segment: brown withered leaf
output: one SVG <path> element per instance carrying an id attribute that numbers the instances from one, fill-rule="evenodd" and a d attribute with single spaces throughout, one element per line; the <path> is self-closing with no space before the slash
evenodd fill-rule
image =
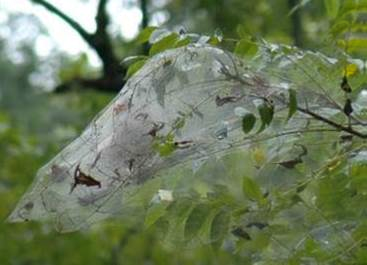
<path id="1" fill-rule="evenodd" d="M 87 175 L 80 170 L 80 165 L 78 165 L 75 170 L 74 175 L 74 183 L 72 187 L 70 193 L 72 193 L 74 189 L 75 189 L 77 185 L 84 185 L 89 187 L 90 186 L 99 186 L 97 187 L 101 188 L 101 183 L 92 177 L 88 175 Z"/>

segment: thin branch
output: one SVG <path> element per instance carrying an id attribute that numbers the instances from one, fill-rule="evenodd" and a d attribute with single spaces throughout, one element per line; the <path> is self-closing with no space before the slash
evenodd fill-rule
<path id="1" fill-rule="evenodd" d="M 92 40 L 92 34 L 88 33 L 82 26 L 73 19 L 64 13 L 56 7 L 46 1 L 42 0 L 30 0 L 33 2 L 42 6 L 52 13 L 56 15 L 64 21 L 80 34 L 80 35 L 86 42 L 92 46 L 91 44 Z"/>
<path id="2" fill-rule="evenodd" d="M 141 0 L 140 3 L 140 7 L 142 14 L 142 22 L 141 27 L 142 29 L 148 26 L 149 18 L 147 6 L 148 4 L 148 0 Z"/>
<path id="3" fill-rule="evenodd" d="M 96 19 L 96 30 L 95 34 L 99 34 L 97 33 L 102 32 L 106 33 L 106 29 L 109 23 L 109 19 L 107 14 L 106 11 L 106 5 L 108 1 L 109 0 L 100 0 L 100 2 L 98 3 Z"/>
<path id="4" fill-rule="evenodd" d="M 107 27 L 109 23 L 109 17 L 106 11 L 106 7 L 108 0 L 100 0 L 98 4 L 97 10 L 96 21 L 96 30 L 93 36 L 93 47 L 101 59 L 103 63 L 103 69 L 104 75 L 109 76 L 124 76 L 126 70 L 119 64 L 119 60 L 115 54 L 114 51 L 110 36 L 107 31 Z"/>
<path id="5" fill-rule="evenodd" d="M 124 83 L 124 80 L 119 76 L 112 77 L 108 76 L 102 76 L 99 78 L 94 79 L 82 78 L 76 78 L 58 85 L 55 89 L 56 94 L 57 93 L 63 93 L 67 91 L 68 91 L 74 87 L 78 87 L 89 88 L 101 91 L 109 92 L 113 92 L 114 93 L 120 91 Z"/>
<path id="6" fill-rule="evenodd" d="M 341 124 L 335 122 L 318 114 L 313 112 L 308 109 L 297 107 L 297 111 L 298 110 L 303 113 L 307 114 L 311 116 L 317 120 L 321 121 L 330 125 L 335 128 L 349 133 L 359 137 L 363 139 L 365 139 L 367 138 L 367 134 L 364 134 L 360 132 L 353 129 L 354 128 L 344 126 Z"/>
<path id="7" fill-rule="evenodd" d="M 103 73 L 101 77 L 97 79 L 89 79 L 77 78 L 61 85 L 56 88 L 57 92 L 65 91 L 77 84 L 86 87 L 98 89 L 104 91 L 108 91 L 115 92 L 120 90 L 124 84 L 123 78 L 126 72 L 126 68 L 125 68 L 119 64 L 119 60 L 114 51 L 111 39 L 107 31 L 107 27 L 109 23 L 109 17 L 106 11 L 106 7 L 108 0 L 100 0 L 98 3 L 96 19 L 96 30 L 92 33 L 88 33 L 83 27 L 70 17 L 58 9 L 58 8 L 44 0 L 30 0 L 33 2 L 42 6 L 52 13 L 59 17 L 76 31 L 95 51 L 101 60 L 103 65 Z"/>
<path id="8" fill-rule="evenodd" d="M 147 27 L 149 22 L 148 5 L 148 0 L 140 0 L 140 8 L 142 13 L 142 17 L 141 30 L 142 30 Z M 148 44 L 147 42 L 143 44 L 143 54 L 149 54 L 149 42 Z"/>
<path id="9" fill-rule="evenodd" d="M 301 8 L 297 7 L 299 1 L 297 0 L 288 0 L 288 5 L 290 10 L 292 10 L 295 8 L 296 8 L 292 14 L 291 15 L 291 20 L 292 26 L 291 24 L 292 32 L 292 36 L 294 41 L 294 45 L 300 47 L 302 47 L 303 42 L 302 35 L 302 25 L 301 18 L 300 9 Z"/>

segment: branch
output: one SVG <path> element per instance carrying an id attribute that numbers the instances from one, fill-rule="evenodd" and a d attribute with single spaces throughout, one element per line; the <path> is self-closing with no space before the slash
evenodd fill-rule
<path id="1" fill-rule="evenodd" d="M 351 134 L 359 137 L 363 139 L 365 139 L 367 138 L 367 134 L 364 134 L 351 128 L 352 127 L 347 127 L 342 125 L 322 116 L 307 109 L 299 107 L 296 109 L 303 113 L 307 114 L 311 116 L 317 120 L 321 121 L 328 124 L 333 127 L 339 130 L 347 132 Z"/>
<path id="2" fill-rule="evenodd" d="M 106 11 L 106 5 L 109 0 L 100 0 L 98 4 L 97 10 L 96 21 L 96 30 L 93 35 L 92 46 L 95 50 L 98 55 L 101 59 L 103 63 L 103 71 L 105 76 L 116 76 L 118 75 L 121 79 L 125 74 L 126 70 L 120 65 L 119 60 L 115 54 L 114 51 L 110 36 L 107 31 L 107 27 L 109 23 L 109 19 L 108 15 Z"/>
<path id="3" fill-rule="evenodd" d="M 91 45 L 92 41 L 92 35 L 85 30 L 82 26 L 70 17 L 53 5 L 43 0 L 30 0 L 33 2 L 42 6 L 52 13 L 53 13 L 62 19 L 76 31 L 77 31 L 82 38 L 90 45 Z"/>
<path id="4" fill-rule="evenodd" d="M 95 34 L 102 33 L 106 33 L 106 29 L 109 23 L 109 19 L 107 14 L 106 11 L 106 5 L 108 1 L 109 0 L 100 0 L 100 1 L 98 4 L 96 19 L 96 30 Z"/>
<path id="5" fill-rule="evenodd" d="M 59 85 L 55 88 L 55 92 L 58 93 L 63 93 L 67 91 L 68 91 L 74 87 L 80 87 L 93 89 L 106 92 L 111 92 L 116 93 L 121 90 L 122 87 L 124 86 L 125 82 L 123 78 L 119 76 L 102 76 L 102 77 L 94 79 L 80 78 L 76 78 L 69 81 L 67 81 Z"/>
<path id="6" fill-rule="evenodd" d="M 148 0 L 140 0 L 140 8 L 142 13 L 142 17 L 141 30 L 142 30 L 147 27 L 149 22 L 149 18 L 147 6 L 148 4 Z M 143 54 L 149 54 L 149 43 L 144 43 L 143 46 Z"/>
<path id="7" fill-rule="evenodd" d="M 33 2 L 41 5 L 51 12 L 59 17 L 80 34 L 80 35 L 95 51 L 103 63 L 103 73 L 101 77 L 97 79 L 86 79 L 78 78 L 60 85 L 56 89 L 57 92 L 65 91 L 77 84 L 82 86 L 95 88 L 104 91 L 116 92 L 120 90 L 124 83 L 124 77 L 127 69 L 120 65 L 119 60 L 114 51 L 111 39 L 107 31 L 107 27 L 109 23 L 109 17 L 106 11 L 106 7 L 108 0 L 100 0 L 98 3 L 96 19 L 96 29 L 94 33 L 88 33 L 83 27 L 70 17 L 58 9 L 58 8 L 44 0 L 30 0 Z"/>
<path id="8" fill-rule="evenodd" d="M 143 29 L 147 27 L 148 26 L 149 18 L 147 6 L 148 4 L 148 0 L 140 0 L 140 7 L 142 14 L 142 21 L 141 28 Z"/>
<path id="9" fill-rule="evenodd" d="M 290 10 L 296 9 L 291 15 L 291 20 L 292 26 L 291 24 L 292 30 L 292 34 L 295 46 L 302 47 L 302 41 L 303 43 L 302 36 L 302 29 L 301 16 L 299 8 L 297 5 L 299 1 L 295 0 L 288 0 L 288 5 Z"/>

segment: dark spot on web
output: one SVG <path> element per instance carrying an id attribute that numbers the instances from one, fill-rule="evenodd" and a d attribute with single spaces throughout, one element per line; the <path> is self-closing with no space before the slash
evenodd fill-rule
<path id="1" fill-rule="evenodd" d="M 230 232 L 235 236 L 246 240 L 251 240 L 251 238 L 249 234 L 244 230 L 240 227 L 237 227 L 235 228 Z"/>
<path id="2" fill-rule="evenodd" d="M 253 222 L 249 223 L 245 226 L 248 228 L 255 227 L 261 230 L 268 226 L 268 224 L 266 223 L 256 222 Z"/>
<path id="3" fill-rule="evenodd" d="M 240 97 L 233 96 L 229 96 L 225 97 L 216 96 L 215 101 L 216 105 L 219 106 L 223 106 L 224 104 L 237 102 L 240 98 Z"/>
<path id="4" fill-rule="evenodd" d="M 24 205 L 24 209 L 28 210 L 26 211 L 31 211 L 32 210 L 34 206 L 33 202 L 29 202 Z"/>

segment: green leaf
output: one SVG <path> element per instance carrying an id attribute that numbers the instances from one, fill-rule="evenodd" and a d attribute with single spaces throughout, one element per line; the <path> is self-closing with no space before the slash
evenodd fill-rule
<path id="1" fill-rule="evenodd" d="M 223 209 L 215 216 L 212 222 L 211 227 L 211 232 L 210 234 L 211 240 L 215 245 L 215 247 L 220 247 L 223 241 L 229 230 L 230 218 L 229 212 Z"/>
<path id="2" fill-rule="evenodd" d="M 186 38 L 181 39 L 177 41 L 174 47 L 177 48 L 181 47 L 186 46 L 191 43 L 191 42 L 190 38 L 186 37 Z"/>
<path id="3" fill-rule="evenodd" d="M 296 91 L 293 89 L 289 89 L 289 110 L 287 120 L 289 120 L 294 114 L 297 110 L 297 102 Z"/>
<path id="4" fill-rule="evenodd" d="M 253 114 L 249 113 L 247 113 L 242 119 L 242 129 L 244 133 L 249 133 L 253 128 L 256 122 L 256 118 Z"/>
<path id="5" fill-rule="evenodd" d="M 153 142 L 153 147 L 152 145 L 153 150 L 154 150 L 160 154 L 160 156 L 167 156 L 174 152 L 177 148 L 177 147 L 174 142 L 174 138 L 173 134 L 168 134 L 167 136 L 159 137 L 156 138 Z"/>
<path id="6" fill-rule="evenodd" d="M 166 213 L 167 203 L 157 203 L 159 204 L 155 204 L 148 209 L 144 222 L 144 227 L 147 228 L 154 224 L 154 223 Z"/>
<path id="7" fill-rule="evenodd" d="M 265 102 L 258 106 L 258 109 L 262 123 L 260 129 L 256 132 L 259 133 L 265 129 L 270 124 L 273 119 L 274 113 L 274 107 L 269 102 Z"/>
<path id="8" fill-rule="evenodd" d="M 241 24 L 237 26 L 236 31 L 238 35 L 241 38 L 239 39 L 244 39 L 249 37 L 251 34 L 251 33 L 248 28 L 245 27 L 245 25 L 241 25 Z"/>
<path id="9" fill-rule="evenodd" d="M 243 180 L 243 191 L 246 197 L 247 197 L 252 200 L 254 200 L 258 202 L 263 202 L 264 198 L 259 186 L 258 185 L 254 180 L 248 177 L 244 177 Z"/>
<path id="10" fill-rule="evenodd" d="M 142 30 L 139 34 L 137 38 L 137 42 L 141 44 L 149 41 L 151 35 L 157 28 L 158 27 L 151 26 L 149 27 L 147 27 Z"/>
<path id="11" fill-rule="evenodd" d="M 158 53 L 174 47 L 178 40 L 178 34 L 176 33 L 172 33 L 167 36 L 163 37 L 162 39 L 155 43 L 154 43 L 150 49 L 149 54 L 150 56 L 154 55 Z"/>
<path id="12" fill-rule="evenodd" d="M 217 46 L 221 41 L 215 36 L 211 36 L 208 42 L 208 44 L 215 46 Z"/>
<path id="13" fill-rule="evenodd" d="M 131 65 L 129 67 L 126 74 L 126 79 L 131 77 L 133 75 L 140 69 L 142 68 L 147 60 L 146 58 L 144 59 L 140 59 L 142 60 L 137 61 Z"/>
<path id="14" fill-rule="evenodd" d="M 326 9 L 327 16 L 331 19 L 337 18 L 335 17 L 337 16 L 340 6 L 340 1 L 338 0 L 324 0 L 324 4 Z"/>
<path id="15" fill-rule="evenodd" d="M 127 66 L 131 65 L 136 62 L 144 59 L 147 59 L 148 57 L 144 55 L 139 55 L 135 56 L 131 56 L 124 58 L 122 62 L 120 63 Z"/>
<path id="16" fill-rule="evenodd" d="M 258 108 L 261 120 L 263 120 L 261 121 L 267 125 L 269 125 L 270 124 L 273 118 L 274 112 L 274 107 L 269 103 L 263 103 L 265 104 L 261 104 Z"/>
<path id="17" fill-rule="evenodd" d="M 271 241 L 271 236 L 267 233 L 258 233 L 257 235 L 253 237 L 252 241 L 248 242 L 250 246 L 249 247 L 249 248 L 257 251 L 265 249 L 269 244 Z"/>
<path id="18" fill-rule="evenodd" d="M 222 41 L 223 39 L 223 34 L 221 30 L 217 29 L 216 28 L 214 35 L 210 37 L 209 42 L 208 40 L 208 44 L 215 46 L 219 45 Z"/>
<path id="19" fill-rule="evenodd" d="M 234 53 L 239 56 L 242 57 L 250 56 L 250 57 L 255 55 L 257 53 L 258 49 L 258 47 L 256 43 L 250 40 L 246 39 L 242 39 L 238 41 L 235 47 Z"/>
<path id="20" fill-rule="evenodd" d="M 185 239 L 191 239 L 198 236 L 200 231 L 204 225 L 206 220 L 209 216 L 211 210 L 211 206 L 208 204 L 201 203 L 196 206 L 191 212 L 185 224 L 185 228 L 184 232 L 185 236 Z"/>

